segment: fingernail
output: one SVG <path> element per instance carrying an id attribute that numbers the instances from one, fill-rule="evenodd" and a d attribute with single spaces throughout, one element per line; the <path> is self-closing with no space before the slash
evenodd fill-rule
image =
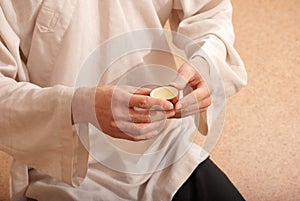
<path id="1" fill-rule="evenodd" d="M 168 101 L 167 102 L 165 106 L 167 110 L 172 110 L 174 107 L 172 103 Z"/>
<path id="2" fill-rule="evenodd" d="M 171 86 L 177 87 L 175 86 L 177 85 L 176 82 L 172 82 L 168 84 Z"/>
<path id="3" fill-rule="evenodd" d="M 178 102 L 175 107 L 176 110 L 180 110 L 182 107 L 182 105 Z"/>
<path id="4" fill-rule="evenodd" d="M 167 118 L 171 117 L 175 115 L 175 111 L 171 111 L 167 113 L 166 116 Z"/>
<path id="5" fill-rule="evenodd" d="M 172 111 L 170 115 L 170 117 L 172 117 L 176 114 L 175 111 Z"/>

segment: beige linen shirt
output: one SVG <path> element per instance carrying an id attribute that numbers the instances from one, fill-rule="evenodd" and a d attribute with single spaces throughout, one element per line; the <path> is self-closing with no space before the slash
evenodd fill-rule
<path id="1" fill-rule="evenodd" d="M 171 27 L 196 41 L 211 60 L 221 75 L 227 97 L 235 93 L 246 84 L 246 75 L 242 61 L 233 47 L 234 36 L 231 20 L 232 8 L 229 0 L 44 0 L 0 0 L 0 142 L 0 149 L 14 157 L 11 173 L 11 180 L 12 200 L 24 200 L 28 197 L 41 201 L 46 200 L 171 200 L 173 195 L 207 154 L 200 156 L 201 148 L 194 144 L 182 158 L 172 165 L 161 171 L 146 175 L 131 175 L 111 170 L 89 158 L 88 153 L 79 139 L 71 120 L 71 105 L 76 78 L 82 64 L 87 57 L 98 45 L 115 36 L 128 32 L 145 28 L 163 28 L 169 17 Z M 132 148 L 140 143 L 127 142 Z"/>

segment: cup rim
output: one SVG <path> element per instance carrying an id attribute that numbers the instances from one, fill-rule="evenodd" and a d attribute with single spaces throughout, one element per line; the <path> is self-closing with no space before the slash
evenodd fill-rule
<path id="1" fill-rule="evenodd" d="M 150 96 L 154 98 L 158 98 L 160 97 L 155 97 L 154 94 L 155 92 L 162 89 L 166 89 L 170 91 L 174 96 L 167 99 L 165 100 L 169 100 L 177 97 L 179 93 L 178 89 L 176 87 L 165 85 L 167 86 L 160 86 L 156 88 L 155 88 L 150 92 Z"/>

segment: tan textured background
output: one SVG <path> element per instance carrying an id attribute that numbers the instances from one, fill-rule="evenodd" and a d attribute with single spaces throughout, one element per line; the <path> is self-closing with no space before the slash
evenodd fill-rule
<path id="1" fill-rule="evenodd" d="M 254 0 L 248 1 L 234 0 L 234 21 L 236 33 L 236 47 L 240 53 L 246 65 L 249 79 L 247 87 L 229 101 L 226 120 L 223 135 L 212 155 L 213 159 L 229 176 L 248 201 L 296 201 L 300 199 L 300 70 L 300 0 Z"/>
<path id="2" fill-rule="evenodd" d="M 213 151 L 212 158 L 227 174 L 248 201 L 296 201 L 300 199 L 300 89 L 300 0 L 253 0 L 249 1 L 233 0 L 234 12 L 234 21 L 236 33 L 236 46 L 246 65 L 249 78 L 248 86 L 237 95 L 231 98 L 228 103 L 226 121 L 223 134 L 217 146 Z M 6 155 L 0 152 L 0 200 L 8 200 L 8 170 L 10 158 Z"/>

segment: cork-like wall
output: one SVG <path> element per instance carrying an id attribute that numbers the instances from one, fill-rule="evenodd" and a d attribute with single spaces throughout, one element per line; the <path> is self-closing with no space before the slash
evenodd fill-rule
<path id="1" fill-rule="evenodd" d="M 233 0 L 234 12 L 234 21 L 236 33 L 236 46 L 245 63 L 249 78 L 248 86 L 235 96 L 230 99 L 228 103 L 226 120 L 223 135 L 217 146 L 212 153 L 212 158 L 229 176 L 248 201 L 295 201 L 300 200 L 300 11 L 300 0 L 255 0 L 249 1 Z"/>

